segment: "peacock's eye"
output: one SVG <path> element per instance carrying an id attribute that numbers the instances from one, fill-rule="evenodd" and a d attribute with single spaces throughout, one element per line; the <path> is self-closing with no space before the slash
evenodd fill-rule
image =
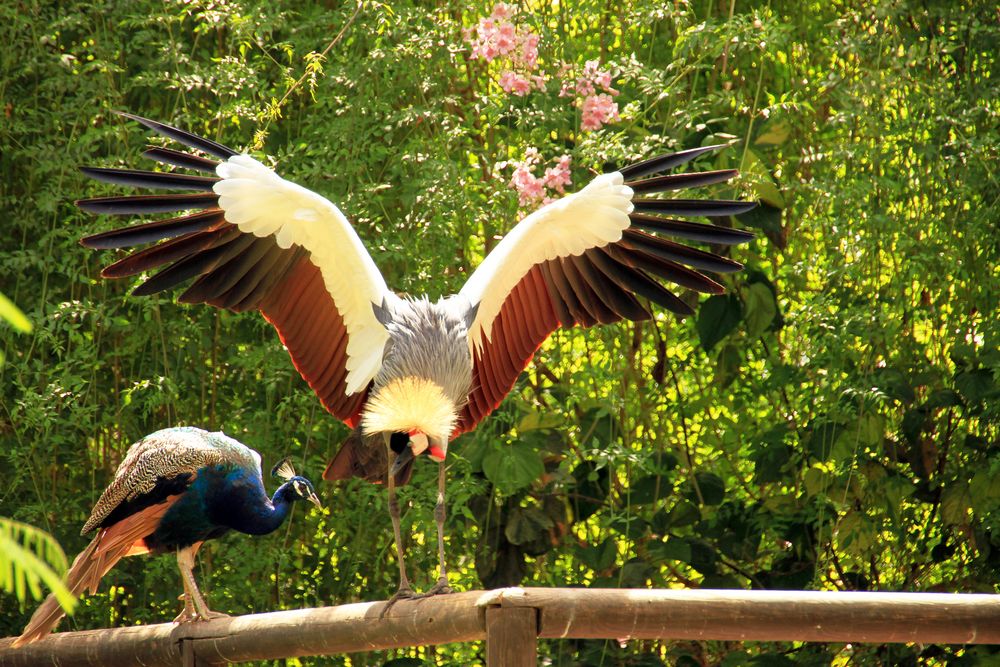
<path id="1" fill-rule="evenodd" d="M 304 483 L 298 480 L 293 480 L 293 487 L 297 494 L 301 496 L 308 496 L 307 491 Z"/>

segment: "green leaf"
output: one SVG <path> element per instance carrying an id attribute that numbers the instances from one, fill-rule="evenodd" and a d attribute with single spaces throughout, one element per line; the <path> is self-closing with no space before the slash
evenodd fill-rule
<path id="1" fill-rule="evenodd" d="M 756 207 L 738 216 L 737 219 L 743 224 L 760 230 L 780 249 L 784 249 L 787 245 L 786 233 L 782 223 L 782 209 L 771 206 L 762 200 Z"/>
<path id="2" fill-rule="evenodd" d="M 687 563 L 691 562 L 692 552 L 690 544 L 681 539 L 673 538 L 668 538 L 662 541 L 652 542 L 648 545 L 649 553 L 660 560 L 669 560 Z"/>
<path id="3" fill-rule="evenodd" d="M 735 295 L 715 295 L 706 300 L 699 311 L 696 327 L 701 345 L 706 351 L 710 350 L 737 327 L 741 319 L 742 313 L 742 306 L 739 300 Z"/>
<path id="4" fill-rule="evenodd" d="M 751 339 L 755 339 L 769 329 L 778 314 L 778 307 L 771 289 L 764 282 L 756 282 L 749 285 L 744 291 L 744 318 L 747 334 Z"/>
<path id="5" fill-rule="evenodd" d="M 679 499 L 677 502 L 669 511 L 658 513 L 658 521 L 657 526 L 658 532 L 665 533 L 667 529 L 676 528 L 687 526 L 695 523 L 701 519 L 701 514 L 697 506 L 689 500 L 683 499 Z"/>
<path id="6" fill-rule="evenodd" d="M 940 511 L 942 520 L 949 525 L 964 525 L 968 520 L 968 512 L 972 505 L 969 485 L 962 482 L 953 482 L 944 488 L 941 498 Z"/>
<path id="7" fill-rule="evenodd" d="M 741 174 L 748 180 L 761 201 L 770 206 L 777 209 L 785 209 L 786 203 L 770 171 L 752 149 L 746 149 L 745 154 L 745 159 L 741 168 Z"/>
<path id="8" fill-rule="evenodd" d="M 0 293 L 0 320 L 5 320 L 17 330 L 24 333 L 29 333 L 32 329 L 32 324 L 18 307 L 2 293 Z"/>
<path id="9" fill-rule="evenodd" d="M 563 420 L 561 414 L 551 411 L 544 412 L 538 411 L 534 411 L 524 416 L 518 423 L 517 430 L 522 433 L 534 430 L 560 428 L 563 424 Z"/>
<path id="10" fill-rule="evenodd" d="M 697 486 L 697 491 L 691 484 L 684 496 L 693 502 L 699 502 L 699 498 L 706 505 L 713 506 L 721 504 L 725 497 L 725 483 L 723 479 L 714 473 L 706 472 L 700 472 L 695 475 L 694 482 Z"/>
<path id="11" fill-rule="evenodd" d="M 837 526 L 837 533 L 841 547 L 848 552 L 858 556 L 865 556 L 876 540 L 878 534 L 871 522 L 861 511 L 850 511 L 844 515 Z"/>
<path id="12" fill-rule="evenodd" d="M 977 404 L 996 394 L 997 389 L 993 374 L 989 369 L 975 369 L 957 374 L 955 378 L 955 387 L 968 404 L 972 405 Z"/>
<path id="13" fill-rule="evenodd" d="M 787 121 L 783 120 L 772 120 L 765 125 L 762 132 L 757 138 L 754 143 L 760 145 L 778 145 L 786 141 L 790 133 L 790 127 Z"/>
<path id="14" fill-rule="evenodd" d="M 810 424 L 810 433 L 807 445 L 807 450 L 811 457 L 820 461 L 825 461 L 836 458 L 834 449 L 840 436 L 845 430 L 844 425 L 838 422 L 831 421 L 820 418 Z"/>
<path id="15" fill-rule="evenodd" d="M 40 599 L 42 595 L 40 584 L 44 584 L 54 594 L 66 613 L 72 613 L 77 600 L 66 587 L 56 569 L 63 571 L 68 567 L 65 554 L 53 537 L 38 528 L 0 516 L 0 589 L 15 594 L 19 602 L 24 602 L 29 591 L 34 599 Z"/>
<path id="16" fill-rule="evenodd" d="M 579 521 L 587 519 L 602 507 L 610 491 L 609 474 L 607 467 L 598 468 L 593 461 L 584 461 L 575 468 L 571 474 L 575 481 L 574 489 L 570 497 L 572 505 L 574 520 Z"/>
<path id="17" fill-rule="evenodd" d="M 618 552 L 617 541 L 612 537 L 608 537 L 599 544 L 576 548 L 576 554 L 579 560 L 585 565 L 596 572 L 601 572 L 607 570 L 614 565 Z"/>
<path id="18" fill-rule="evenodd" d="M 503 494 L 509 495 L 529 485 L 544 474 L 544 465 L 538 454 L 531 446 L 524 443 L 516 442 L 508 446 L 498 446 L 491 449 L 484 456 L 482 462 L 483 473 Z"/>
<path id="19" fill-rule="evenodd" d="M 508 518 L 505 528 L 505 536 L 510 543 L 517 545 L 523 545 L 537 538 L 545 531 L 553 526 L 553 520 L 537 508 L 525 508 L 517 507 L 512 510 Z"/>
<path id="20" fill-rule="evenodd" d="M 662 476 L 656 475 L 648 475 L 638 480 L 631 485 L 628 496 L 629 502 L 634 505 L 651 504 L 669 496 L 673 489 L 673 483 L 669 480 Z"/>

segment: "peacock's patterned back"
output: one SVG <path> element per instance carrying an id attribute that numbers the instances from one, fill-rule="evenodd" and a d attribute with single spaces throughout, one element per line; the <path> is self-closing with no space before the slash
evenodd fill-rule
<path id="1" fill-rule="evenodd" d="M 131 446 L 117 470 L 114 478 L 100 497 L 81 533 L 86 534 L 95 529 L 121 504 L 153 490 L 159 478 L 168 478 L 187 473 L 194 473 L 206 466 L 227 463 L 234 464 L 261 478 L 260 454 L 220 432 L 211 433 L 195 427 L 175 427 L 154 432 Z"/>

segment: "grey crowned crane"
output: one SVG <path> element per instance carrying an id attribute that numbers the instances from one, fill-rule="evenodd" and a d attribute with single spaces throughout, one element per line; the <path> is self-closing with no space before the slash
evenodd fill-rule
<path id="1" fill-rule="evenodd" d="M 211 611 L 200 593 L 193 574 L 196 553 L 204 541 L 221 536 L 232 529 L 255 536 L 274 532 L 286 519 L 292 503 L 301 499 L 320 505 L 309 480 L 296 475 L 286 458 L 274 467 L 271 473 L 286 480 L 269 499 L 263 486 L 260 454 L 221 432 L 210 433 L 194 427 L 175 427 L 154 432 L 131 446 L 108 487 L 103 492 L 81 532 L 99 531 L 87 547 L 76 557 L 67 575 L 67 586 L 74 595 L 96 591 L 102 577 L 124 556 L 175 552 L 183 583 L 185 607 L 175 622 L 203 620 L 224 615 Z M 43 639 L 58 623 L 64 614 L 54 595 L 50 595 L 38 608 L 13 647 Z"/>
<path id="2" fill-rule="evenodd" d="M 449 441 L 473 429 L 500 404 L 543 341 L 557 328 L 651 318 L 646 300 L 676 313 L 690 314 L 692 309 L 660 283 L 666 281 L 704 293 L 723 293 L 723 286 L 703 273 L 737 272 L 741 263 L 663 237 L 721 245 L 745 243 L 754 236 L 749 232 L 676 218 L 731 216 L 750 210 L 754 202 L 645 197 L 650 194 L 726 182 L 738 173 L 734 170 L 657 175 L 721 147 L 709 146 L 656 157 L 595 177 L 583 188 L 529 214 L 492 249 L 458 293 L 439 300 L 401 298 L 390 290 L 346 216 L 325 197 L 284 179 L 252 157 L 171 126 L 129 114 L 122 115 L 212 158 L 165 148 L 150 148 L 143 155 L 163 163 L 207 175 L 84 167 L 85 174 L 110 184 L 192 191 L 196 193 L 104 197 L 79 201 L 80 208 L 98 214 L 130 215 L 198 210 L 192 214 L 104 232 L 81 240 L 86 247 L 108 249 L 164 241 L 110 264 L 101 275 L 116 278 L 165 267 L 135 288 L 135 295 L 154 294 L 195 278 L 178 299 L 186 303 L 206 303 L 235 312 L 257 309 L 275 327 L 295 366 L 329 412 L 354 429 L 323 474 L 329 481 L 355 476 L 386 483 L 400 571 L 398 597 L 414 597 L 405 570 L 395 486 L 408 482 L 414 458 L 422 454 L 438 464 L 437 527 L 440 574 L 429 594 L 448 590 L 443 542 L 445 463 Z"/>

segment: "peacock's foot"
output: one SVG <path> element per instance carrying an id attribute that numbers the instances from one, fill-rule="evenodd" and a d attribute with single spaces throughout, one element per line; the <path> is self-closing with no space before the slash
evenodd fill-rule
<path id="1" fill-rule="evenodd" d="M 185 607 L 178 616 L 174 619 L 173 623 L 182 623 L 203 621 L 207 621 L 222 618 L 229 618 L 228 614 L 222 612 L 218 612 L 205 608 L 204 613 L 197 611 L 195 603 L 182 594 L 177 598 L 185 601 Z"/>
<path id="2" fill-rule="evenodd" d="M 174 623 L 185 623 L 195 621 L 199 619 L 197 612 L 192 608 L 185 607 L 173 620 Z"/>
<path id="3" fill-rule="evenodd" d="M 209 611 L 205 614 L 200 613 L 192 609 L 191 610 L 185 609 L 174 619 L 174 623 L 200 622 L 213 620 L 221 618 L 228 618 L 231 616 L 222 612 Z"/>

